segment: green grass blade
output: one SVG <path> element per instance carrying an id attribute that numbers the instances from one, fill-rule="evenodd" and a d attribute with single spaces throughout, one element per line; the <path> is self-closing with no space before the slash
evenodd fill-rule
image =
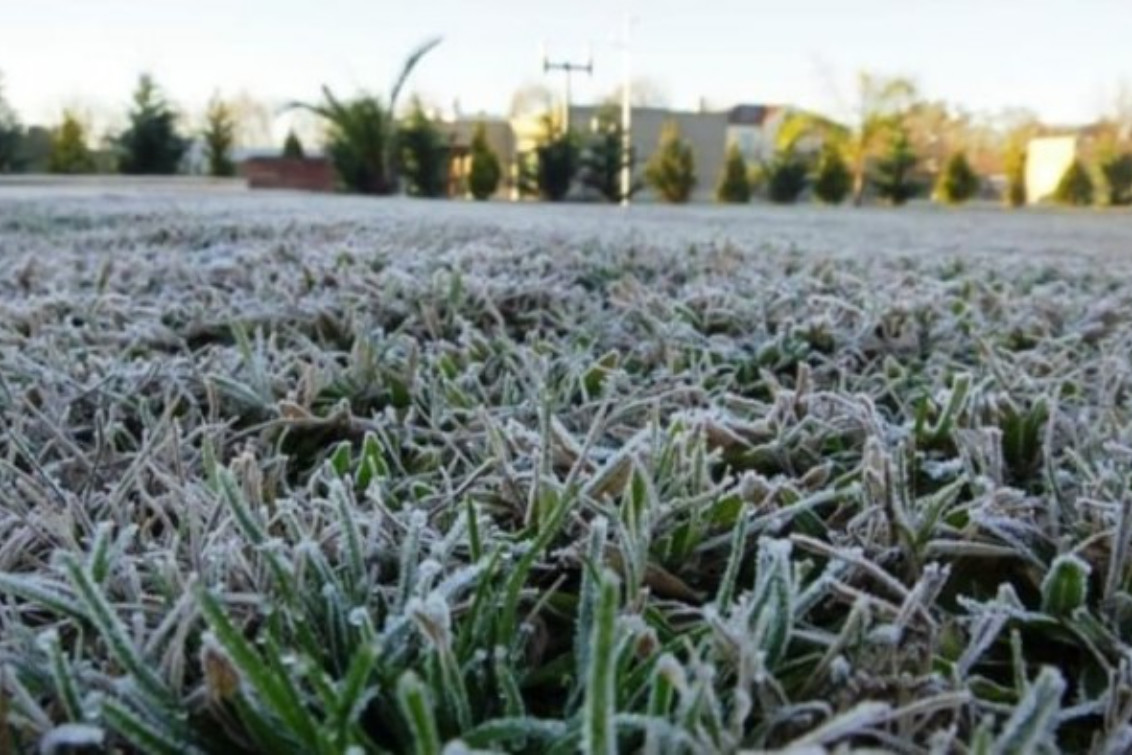
<path id="1" fill-rule="evenodd" d="M 140 688 L 164 705 L 169 706 L 175 704 L 175 696 L 141 656 L 124 625 L 88 571 L 75 556 L 68 554 L 64 561 L 64 567 L 91 621 L 106 643 L 116 661 L 128 671 Z"/>
<path id="2" fill-rule="evenodd" d="M 420 678 L 413 671 L 406 671 L 398 680 L 396 693 L 399 708 L 411 734 L 412 750 L 416 755 L 441 755 L 441 743 L 432 702 L 427 688 Z"/>
<path id="3" fill-rule="evenodd" d="M 612 572 L 604 571 L 601 577 L 598 600 L 590 634 L 590 661 L 586 673 L 586 690 L 583 706 L 583 750 L 588 753 L 615 755 L 618 750 L 614 720 L 616 712 L 616 627 L 620 586 L 619 580 Z"/>

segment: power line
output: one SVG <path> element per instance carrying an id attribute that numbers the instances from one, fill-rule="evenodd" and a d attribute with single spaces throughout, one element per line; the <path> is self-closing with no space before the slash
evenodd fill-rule
<path id="1" fill-rule="evenodd" d="M 585 73 L 592 77 L 594 68 L 592 54 L 589 55 L 586 63 L 582 63 L 566 60 L 559 62 L 553 62 L 548 58 L 544 46 L 543 57 L 543 73 L 561 72 L 565 74 L 566 85 L 563 127 L 568 130 L 570 126 L 570 110 L 572 102 L 572 77 L 575 72 Z"/>

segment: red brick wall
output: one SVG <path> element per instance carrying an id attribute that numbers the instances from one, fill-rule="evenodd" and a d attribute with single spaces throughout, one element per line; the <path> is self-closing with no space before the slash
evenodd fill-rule
<path id="1" fill-rule="evenodd" d="M 324 158 L 252 158 L 240 163 L 240 173 L 247 181 L 250 189 L 290 189 L 327 192 L 334 191 L 336 187 L 335 174 L 330 161 Z"/>

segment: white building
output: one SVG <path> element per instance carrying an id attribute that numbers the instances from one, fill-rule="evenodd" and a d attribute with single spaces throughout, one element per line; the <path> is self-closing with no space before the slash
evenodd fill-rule
<path id="1" fill-rule="evenodd" d="M 1030 140 L 1027 147 L 1025 178 L 1027 199 L 1030 205 L 1050 200 L 1061 180 L 1078 155 L 1078 137 L 1074 135 L 1042 137 Z"/>
<path id="2" fill-rule="evenodd" d="M 789 108 L 783 106 L 760 104 L 742 104 L 734 107 L 728 112 L 727 133 L 727 145 L 736 144 L 747 163 L 756 164 L 768 161 L 774 154 L 778 132 L 787 115 L 791 112 Z"/>
<path id="3" fill-rule="evenodd" d="M 631 113 L 631 138 L 636 158 L 634 179 L 641 182 L 645 166 L 658 146 L 662 128 L 671 121 L 679 128 L 681 137 L 689 143 L 693 153 L 696 176 L 696 183 L 690 201 L 711 201 L 724 163 L 728 132 L 728 112 L 681 111 L 649 107 L 634 107 Z M 580 133 L 590 133 L 596 123 L 601 107 L 589 106 L 573 106 L 570 110 L 571 127 Z M 653 192 L 646 186 L 635 196 L 635 200 L 655 200 Z"/>

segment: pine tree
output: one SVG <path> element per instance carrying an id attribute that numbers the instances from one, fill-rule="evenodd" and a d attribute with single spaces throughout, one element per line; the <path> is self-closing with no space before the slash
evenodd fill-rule
<path id="1" fill-rule="evenodd" d="M 498 157 L 488 144 L 485 124 L 479 123 L 476 128 L 470 147 L 471 161 L 468 178 L 469 191 L 476 200 L 485 200 L 491 197 L 497 190 L 502 176 L 502 171 Z"/>
<path id="2" fill-rule="evenodd" d="M 1113 206 L 1123 206 L 1132 204 L 1132 153 L 1126 153 L 1106 156 L 1101 162 L 1101 170 L 1107 184 L 1109 204 Z"/>
<path id="3" fill-rule="evenodd" d="M 567 197 L 580 167 L 580 150 L 578 137 L 573 131 L 562 129 L 552 116 L 546 115 L 543 119 L 544 132 L 536 149 L 520 166 L 520 190 L 527 195 L 536 195 L 547 201 L 562 201 Z"/>
<path id="4" fill-rule="evenodd" d="M 133 98 L 134 106 L 129 116 L 130 125 L 116 140 L 120 153 L 119 169 L 127 174 L 172 174 L 177 172 L 188 145 L 187 141 L 176 132 L 177 114 L 166 102 L 152 77 L 147 74 L 142 74 Z"/>
<path id="5" fill-rule="evenodd" d="M 1004 200 L 1009 207 L 1019 207 L 1025 204 L 1027 200 L 1026 181 L 1025 177 L 1027 157 L 1026 148 L 1020 140 L 1014 140 L 1007 147 L 1004 162 L 1007 184 Z"/>
<path id="6" fill-rule="evenodd" d="M 412 111 L 407 119 L 398 127 L 397 142 L 400 154 L 399 172 L 404 180 L 407 193 L 411 196 L 433 198 L 444 195 L 447 188 L 447 150 L 441 133 L 418 101 L 414 103 Z"/>
<path id="7" fill-rule="evenodd" d="M 852 190 L 853 176 L 838 146 L 828 141 L 823 146 L 819 157 L 813 181 L 813 191 L 818 200 L 827 204 L 841 204 Z"/>
<path id="8" fill-rule="evenodd" d="M 1074 160 L 1072 164 L 1067 168 L 1054 192 L 1054 198 L 1058 203 L 1071 206 L 1087 206 L 1092 204 L 1094 199 L 1094 183 L 1087 170 L 1080 160 Z"/>
<path id="9" fill-rule="evenodd" d="M 293 130 L 289 130 L 283 146 L 282 157 L 289 159 L 305 159 L 305 151 L 302 142 Z"/>
<path id="10" fill-rule="evenodd" d="M 964 152 L 960 151 L 952 155 L 948 160 L 942 173 L 940 174 L 936 189 L 936 195 L 940 201 L 949 204 L 962 204 L 975 196 L 979 188 L 979 178 L 968 161 Z"/>
<path id="11" fill-rule="evenodd" d="M 747 165 L 737 144 L 732 143 L 728 149 L 723 170 L 716 188 L 716 198 L 718 202 L 733 203 L 746 203 L 750 201 L 752 190 Z"/>
<path id="12" fill-rule="evenodd" d="M 919 187 L 914 180 L 912 173 L 917 162 L 917 158 L 911 147 L 906 130 L 897 129 L 890 142 L 887 152 L 877 163 L 873 180 L 878 194 L 896 206 L 903 205 L 917 193 Z"/>
<path id="13" fill-rule="evenodd" d="M 52 132 L 51 139 L 51 147 L 48 162 L 48 170 L 53 173 L 73 174 L 92 173 L 95 167 L 93 156 L 87 145 L 84 126 L 72 112 L 65 111 L 61 125 Z"/>
<path id="14" fill-rule="evenodd" d="M 652 156 L 645 167 L 645 180 L 664 201 L 671 203 L 683 203 L 688 201 L 696 183 L 694 156 L 690 144 L 682 138 L 679 127 L 673 120 L 663 126 L 660 136 L 657 150 Z"/>
<path id="15" fill-rule="evenodd" d="M 581 156 L 580 181 L 586 187 L 596 192 L 608 202 L 616 203 L 625 198 L 622 186 L 622 174 L 625 166 L 632 170 L 635 161 L 632 149 L 626 150 L 622 125 L 616 110 L 604 107 L 597 116 L 597 126 Z M 629 197 L 639 189 L 637 182 L 631 181 Z"/>
<path id="16" fill-rule="evenodd" d="M 236 120 L 232 108 L 218 97 L 214 97 L 209 104 L 206 116 L 206 125 L 202 135 L 204 140 L 209 175 L 216 177 L 231 176 L 235 174 L 235 164 L 232 159 L 232 150 L 235 144 Z"/>
<path id="17" fill-rule="evenodd" d="M 6 100 L 3 93 L 3 78 L 0 74 L 0 173 L 10 172 L 19 168 L 19 159 L 23 137 L 23 131 L 16 113 Z"/>
<path id="18" fill-rule="evenodd" d="M 809 170 L 805 160 L 792 149 L 779 149 L 762 169 L 768 198 L 773 202 L 779 204 L 790 204 L 795 203 L 807 187 Z"/>

